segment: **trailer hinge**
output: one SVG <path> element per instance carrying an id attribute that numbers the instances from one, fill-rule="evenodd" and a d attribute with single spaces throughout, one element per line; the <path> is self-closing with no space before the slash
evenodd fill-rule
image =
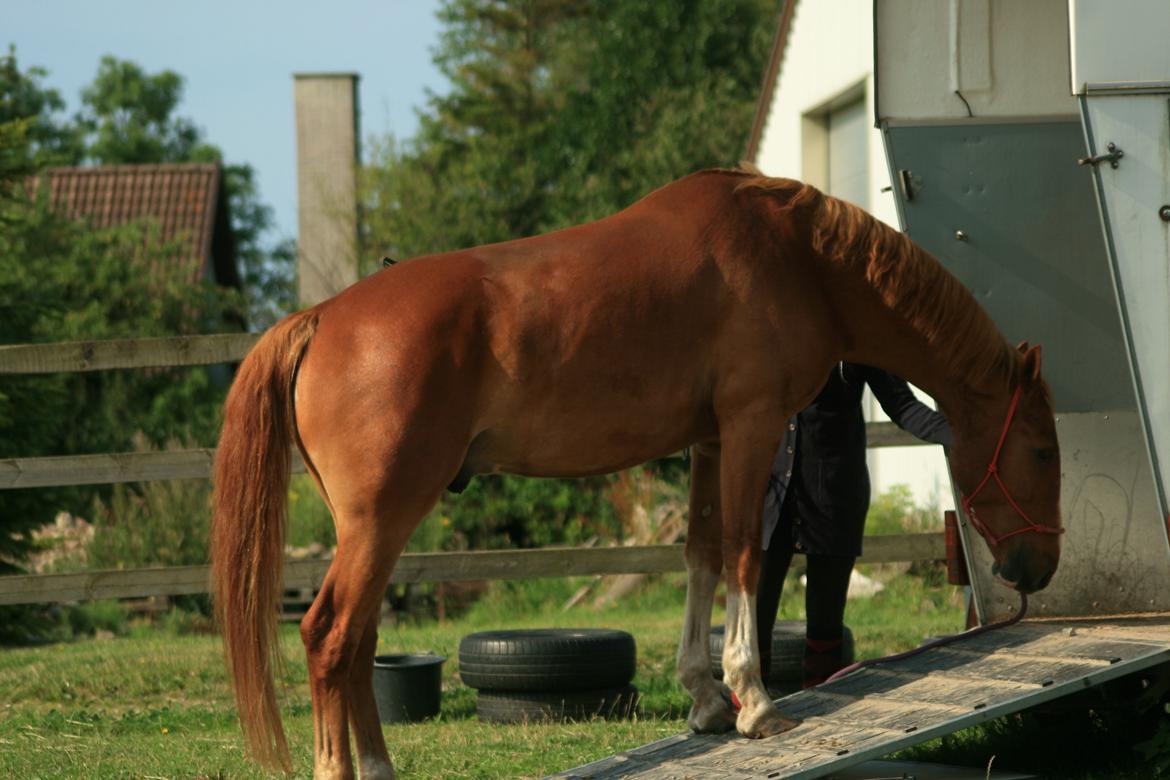
<path id="1" fill-rule="evenodd" d="M 1082 166 L 1087 165 L 1095 166 L 1102 162 L 1108 161 L 1113 169 L 1119 168 L 1119 161 L 1124 155 L 1124 151 L 1117 147 L 1115 143 L 1111 142 L 1107 144 L 1108 153 L 1078 159 L 1077 163 Z"/>

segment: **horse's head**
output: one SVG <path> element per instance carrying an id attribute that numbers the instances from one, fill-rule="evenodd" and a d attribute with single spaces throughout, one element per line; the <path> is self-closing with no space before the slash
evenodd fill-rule
<path id="1" fill-rule="evenodd" d="M 1008 394 L 977 404 L 974 412 L 955 431 L 956 441 L 951 457 L 952 471 L 961 490 L 965 514 L 986 541 L 994 558 L 993 572 L 1002 582 L 1025 594 L 1045 588 L 1055 571 L 1060 557 L 1061 518 L 1059 508 L 1061 466 L 1052 405 L 1047 385 L 1040 376 L 1040 346 L 1028 349 L 1026 343 L 1020 346 L 1018 380 Z"/>

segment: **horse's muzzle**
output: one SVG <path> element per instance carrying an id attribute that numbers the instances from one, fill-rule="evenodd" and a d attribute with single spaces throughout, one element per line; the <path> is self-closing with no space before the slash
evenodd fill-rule
<path id="1" fill-rule="evenodd" d="M 1017 548 L 1005 554 L 1002 560 L 992 564 L 992 574 L 1005 584 L 1022 593 L 1027 594 L 1044 589 L 1050 582 L 1056 570 L 1056 561 L 1045 556 L 1039 556 L 1025 548 Z"/>

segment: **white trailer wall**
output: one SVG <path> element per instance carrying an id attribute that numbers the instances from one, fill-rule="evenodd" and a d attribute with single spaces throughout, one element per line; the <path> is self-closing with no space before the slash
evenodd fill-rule
<path id="1" fill-rule="evenodd" d="M 1061 0 L 879 0 L 875 3 L 877 116 L 885 138 L 888 163 L 899 185 L 894 193 L 904 229 L 966 284 L 1009 339 L 1044 344 L 1044 372 L 1054 391 L 1063 461 L 1062 504 L 1066 529 L 1061 567 L 1051 585 L 1033 601 L 1033 610 L 1045 615 L 1084 615 L 1170 608 L 1170 560 L 1164 512 L 1157 497 L 1129 355 L 1130 350 L 1099 212 L 1093 171 L 1076 163 L 1087 154 L 1078 101 L 1071 93 L 1069 6 Z M 967 526 L 964 531 L 978 613 L 985 620 L 1005 616 L 1018 605 L 1018 596 L 992 580 L 986 544 Z M 1151 44 L 1150 21 L 1135 20 L 1130 3 L 1085 3 L 1108 29 L 1109 51 Z M 1162 284 L 1144 281 L 1152 303 L 1167 311 L 1166 259 L 1152 258 Z M 1157 171 L 1158 184 L 1170 178 L 1156 165 L 1133 165 L 1130 171 Z M 1090 33 L 1086 16 L 1078 34 L 1096 42 L 1105 32 Z M 1108 164 L 1097 167 L 1099 179 L 1113 175 Z M 1170 133 L 1170 123 L 1164 121 L 1157 132 Z M 1156 206 L 1144 215 L 1157 222 Z M 1108 51 L 1096 60 L 1110 62 Z"/>

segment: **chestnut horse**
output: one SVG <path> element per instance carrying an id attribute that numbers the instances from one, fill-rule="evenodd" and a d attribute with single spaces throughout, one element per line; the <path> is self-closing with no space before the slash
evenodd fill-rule
<path id="1" fill-rule="evenodd" d="M 692 447 L 687 607 L 678 657 L 679 677 L 694 698 L 687 724 L 700 733 L 736 728 L 749 737 L 767 737 L 795 726 L 774 707 L 761 683 L 754 619 L 763 497 L 786 420 L 811 402 L 832 365 L 843 359 L 878 366 L 910 380 L 935 397 L 955 432 L 952 475 L 972 500 L 1001 578 L 1024 593 L 1045 587 L 1059 561 L 1059 459 L 1050 397 L 1040 375 L 1040 349 L 1012 349 L 963 286 L 911 240 L 857 208 L 798 182 L 723 169 L 686 176 L 611 217 L 550 234 L 397 263 L 271 328 L 246 358 L 229 393 L 216 465 L 212 543 L 214 595 L 243 729 L 253 757 L 272 766 L 290 766 L 271 675 L 279 659 L 275 636 L 291 446 L 297 445 L 334 518 L 338 540 L 335 559 L 300 629 L 308 658 L 315 738 L 315 776 L 352 778 L 351 731 L 362 777 L 394 777 L 370 687 L 379 603 L 407 539 L 446 487 L 461 488 L 473 475 L 488 472 L 567 477 L 607 473 Z M 707 641 L 714 590 L 723 570 L 727 581 L 725 683 L 743 704 L 738 714 L 708 668 Z"/>

